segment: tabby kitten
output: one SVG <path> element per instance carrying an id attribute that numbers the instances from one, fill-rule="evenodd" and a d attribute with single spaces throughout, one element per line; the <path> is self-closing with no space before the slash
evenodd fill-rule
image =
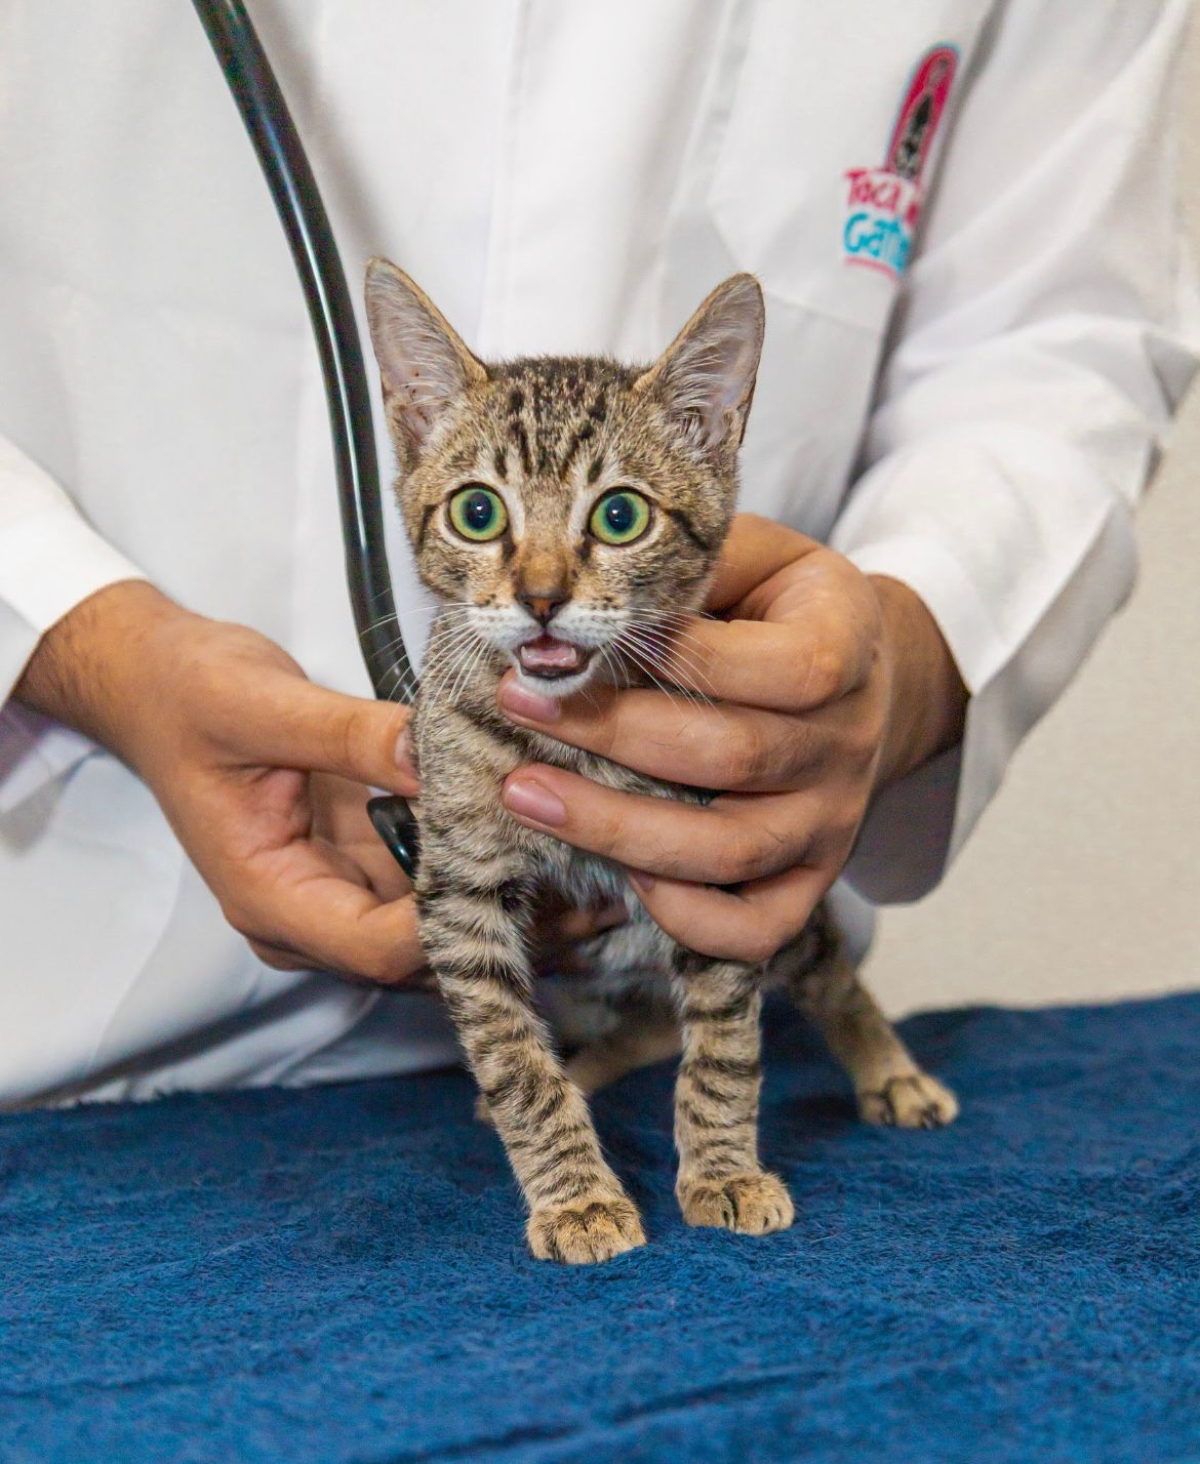
<path id="1" fill-rule="evenodd" d="M 762 1168 L 757 1151 L 761 993 L 768 980 L 786 981 L 854 1079 L 865 1118 L 908 1125 L 948 1123 L 957 1111 L 953 1096 L 918 1069 L 839 951 L 833 925 L 822 909 L 799 939 L 764 968 L 695 955 L 662 932 L 633 899 L 620 868 L 513 822 L 499 802 L 500 783 L 519 765 L 538 760 L 574 770 L 612 787 L 679 800 L 698 796 L 510 723 L 496 709 L 497 682 L 509 665 L 536 690 L 565 698 L 600 680 L 626 684 L 652 672 L 663 640 L 702 604 L 735 509 L 737 453 L 750 405 L 764 329 L 762 292 L 751 275 L 735 275 L 712 293 L 655 365 L 647 370 L 602 359 L 537 358 L 487 366 L 469 351 L 430 300 L 396 267 L 377 259 L 367 269 L 366 302 L 399 469 L 397 493 L 422 580 L 440 599 L 414 719 L 422 851 L 415 892 L 421 940 L 529 1209 L 527 1237 L 534 1256 L 575 1263 L 601 1261 L 645 1243 L 639 1214 L 601 1152 L 584 1095 L 624 1071 L 682 1049 L 675 1101 L 679 1201 L 686 1221 L 760 1235 L 792 1224 L 793 1203 L 781 1179 Z M 590 940 L 577 1015 L 602 1015 L 591 1041 L 565 1066 L 533 1001 L 529 949 L 534 898 L 549 886 L 577 905 L 627 896 L 634 908 L 629 923 Z"/>

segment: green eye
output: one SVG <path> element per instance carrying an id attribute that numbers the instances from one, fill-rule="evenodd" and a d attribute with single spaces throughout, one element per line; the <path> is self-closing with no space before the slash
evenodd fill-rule
<path id="1" fill-rule="evenodd" d="M 619 546 L 629 544 L 640 538 L 649 527 L 651 516 L 650 504 L 641 494 L 629 489 L 622 489 L 607 494 L 598 501 L 589 520 L 589 531 L 595 538 L 608 545 Z"/>
<path id="2" fill-rule="evenodd" d="M 460 489 L 450 498 L 448 508 L 450 521 L 454 529 L 464 538 L 472 542 L 485 542 L 497 539 L 503 534 L 508 524 L 508 514 L 502 499 L 495 491 L 474 483 Z"/>

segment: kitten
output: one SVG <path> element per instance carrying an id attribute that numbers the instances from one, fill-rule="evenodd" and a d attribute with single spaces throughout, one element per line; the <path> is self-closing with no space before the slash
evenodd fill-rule
<path id="1" fill-rule="evenodd" d="M 367 268 L 367 308 L 399 470 L 397 494 L 422 580 L 443 603 L 433 627 L 413 723 L 420 778 L 421 857 L 415 892 L 422 943 L 529 1209 L 527 1237 L 534 1256 L 575 1263 L 601 1261 L 645 1243 L 639 1214 L 601 1152 L 584 1095 L 624 1071 L 682 1050 L 676 1089 L 677 1194 L 686 1222 L 760 1235 L 792 1224 L 793 1203 L 781 1179 L 761 1167 L 757 1150 L 761 993 L 767 982 L 786 982 L 854 1080 L 864 1118 L 910 1126 L 947 1123 L 958 1110 L 952 1095 L 917 1067 L 847 962 L 823 906 L 797 940 L 763 968 L 695 955 L 662 932 L 633 899 L 631 921 L 590 940 L 585 952 L 591 975 L 569 988 L 607 1018 L 607 1029 L 564 1066 L 533 1003 L 528 947 L 534 897 L 550 886 L 578 905 L 627 894 L 620 868 L 513 822 L 499 802 L 500 783 L 519 765 L 537 760 L 575 770 L 607 786 L 678 800 L 700 796 L 509 723 L 496 709 L 497 681 L 508 667 L 538 692 L 566 697 L 601 679 L 628 684 L 654 663 L 655 643 L 701 607 L 735 510 L 738 456 L 765 328 L 761 290 L 749 274 L 731 278 L 710 295 L 655 365 L 647 370 L 600 359 L 537 358 L 487 366 L 469 351 L 430 300 L 396 267 L 377 259 Z"/>

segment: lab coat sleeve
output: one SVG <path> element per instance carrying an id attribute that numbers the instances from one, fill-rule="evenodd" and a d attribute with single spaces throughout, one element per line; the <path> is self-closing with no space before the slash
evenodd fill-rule
<path id="1" fill-rule="evenodd" d="M 88 596 L 114 582 L 144 577 L 139 569 L 108 543 L 86 522 L 62 488 L 8 439 L 0 435 L 0 813 L 8 810 L 85 755 L 92 745 L 87 740 L 40 717 L 10 700 L 12 691 L 44 633 Z"/>
<path id="2" fill-rule="evenodd" d="M 941 171 L 903 294 L 864 441 L 862 467 L 831 540 L 865 572 L 894 577 L 913 588 L 934 615 L 971 694 L 963 743 L 883 792 L 864 824 L 846 876 L 859 892 L 880 903 L 913 900 L 934 886 L 996 791 L 1015 746 L 1057 697 L 1133 584 L 1136 558 L 1130 518 L 1196 363 L 1200 310 L 1180 222 L 1176 149 L 1179 60 L 1189 8 L 1185 0 L 1127 6 L 1120 0 L 1023 0 L 1002 7 L 957 101 Z"/>

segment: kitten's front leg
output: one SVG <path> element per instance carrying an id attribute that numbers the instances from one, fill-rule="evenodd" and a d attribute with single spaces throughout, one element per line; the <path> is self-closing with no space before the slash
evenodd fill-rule
<path id="1" fill-rule="evenodd" d="M 437 867 L 435 852 L 426 849 L 417 893 L 421 939 L 530 1211 L 526 1235 L 535 1258 L 575 1263 L 600 1262 L 645 1243 L 639 1214 L 602 1155 L 585 1099 L 566 1075 L 530 1002 L 531 979 L 526 948 L 531 899 L 518 863 L 510 871 L 491 870 L 491 881 L 475 884 L 442 876 L 438 886 L 430 888 L 428 871 Z"/>
<path id="2" fill-rule="evenodd" d="M 733 962 L 711 962 L 682 951 L 676 989 L 683 1031 L 683 1054 L 676 1085 L 675 1133 L 680 1162 L 676 1191 L 686 1222 L 699 1226 L 717 1226 L 748 1234 L 764 1234 L 789 1227 L 795 1218 L 792 1200 L 780 1178 L 762 1169 L 758 1155 L 758 1113 L 761 1082 L 760 976 L 757 969 Z"/>

